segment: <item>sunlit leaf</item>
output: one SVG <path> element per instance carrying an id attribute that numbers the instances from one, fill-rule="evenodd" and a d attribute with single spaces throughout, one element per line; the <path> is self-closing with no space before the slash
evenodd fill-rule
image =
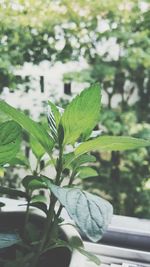
<path id="1" fill-rule="evenodd" d="M 100 117 L 100 102 L 101 98 L 100 93 L 100 89 L 99 85 L 96 84 L 85 90 L 79 95 L 74 98 L 72 102 L 68 105 L 64 112 L 62 116 L 61 123 L 64 129 L 64 144 L 73 144 L 78 138 L 82 136 L 85 140 L 90 135 L 93 129 L 98 122 Z"/>
<path id="2" fill-rule="evenodd" d="M 95 162 L 96 160 L 95 156 L 87 154 L 76 156 L 72 151 L 71 153 L 65 154 L 64 157 L 64 167 L 67 168 L 75 169 L 80 166 L 86 163 Z"/>
<path id="3" fill-rule="evenodd" d="M 83 144 L 79 145 L 75 151 L 75 155 L 77 156 L 88 152 L 91 151 L 121 151 L 125 150 L 136 149 L 142 147 L 150 146 L 150 141 L 148 141 L 143 139 L 139 139 L 131 137 L 125 136 L 102 136 L 92 140 L 84 142 Z"/>

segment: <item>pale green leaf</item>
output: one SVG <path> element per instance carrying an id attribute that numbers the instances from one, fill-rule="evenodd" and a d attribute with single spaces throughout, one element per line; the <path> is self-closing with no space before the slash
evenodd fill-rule
<path id="1" fill-rule="evenodd" d="M 81 189 L 73 188 L 62 188 L 52 184 L 50 186 L 51 190 L 53 193 L 64 207 L 65 207 L 67 211 L 70 216 L 74 221 L 79 228 L 81 232 L 91 240 L 95 242 L 97 242 L 102 236 L 107 227 L 110 222 L 112 217 L 113 209 L 111 204 L 105 200 L 97 196 L 95 196 L 91 194 L 80 190 Z"/>
<path id="2" fill-rule="evenodd" d="M 100 89 L 99 85 L 96 84 L 85 90 L 79 95 L 75 97 L 72 101 L 67 107 L 62 116 L 61 123 L 64 129 L 64 144 L 74 144 L 74 143 L 79 137 L 83 137 L 85 140 L 90 135 L 93 129 L 98 122 L 100 117 L 100 104 L 101 100 Z"/>
<path id="3" fill-rule="evenodd" d="M 145 140 L 143 139 L 139 139 L 131 137 L 125 136 L 102 136 L 92 140 L 84 142 L 76 148 L 75 153 L 76 156 L 86 153 L 90 151 L 120 151 L 125 150 L 136 149 L 142 147 L 150 146 L 150 141 Z"/>
<path id="4" fill-rule="evenodd" d="M 11 246 L 21 242 L 21 240 L 18 234 L 16 233 L 0 233 L 0 249 L 7 248 L 7 247 L 11 247 Z"/>

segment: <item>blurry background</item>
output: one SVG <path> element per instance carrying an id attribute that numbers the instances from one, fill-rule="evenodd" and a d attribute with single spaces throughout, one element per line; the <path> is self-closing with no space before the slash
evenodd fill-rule
<path id="1" fill-rule="evenodd" d="M 102 100 L 101 121 L 95 130 L 103 129 L 103 133 L 111 135 L 129 135 L 150 139 L 150 8 L 149 0 L 71 0 L 0 0 L 0 97 L 12 105 L 21 109 L 44 124 L 46 123 L 46 104 L 48 99 L 55 102 L 59 107 L 64 107 L 70 100 L 74 96 L 84 88 L 94 82 L 100 82 L 102 90 Z M 79 186 L 104 197 L 111 201 L 117 214 L 146 218 L 150 218 L 150 149 L 143 148 L 135 151 L 121 152 L 94 153 L 97 159 L 97 163 L 91 163 L 91 166 L 86 166 L 80 175 L 78 182 Z M 0 169 L 1 184 L 18 188 L 20 179 L 23 178 L 24 173 L 28 173 L 30 168 L 28 158 L 37 158 L 37 168 L 44 170 L 46 163 L 43 153 L 36 155 L 37 144 L 33 143 L 24 132 L 24 141 L 18 159 L 10 165 Z M 4 116 L 0 115 L 0 122 L 5 120 Z M 13 167 L 17 162 L 18 168 Z"/>

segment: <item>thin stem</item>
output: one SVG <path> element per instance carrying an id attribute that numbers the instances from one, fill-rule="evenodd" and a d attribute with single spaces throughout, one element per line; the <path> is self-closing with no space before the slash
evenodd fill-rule
<path id="1" fill-rule="evenodd" d="M 29 210 L 30 206 L 30 202 L 28 199 L 27 206 L 25 216 L 24 229 L 23 236 L 26 240 L 26 233 L 27 225 L 29 218 Z"/>
<path id="2" fill-rule="evenodd" d="M 73 182 L 75 177 L 76 173 L 77 172 L 73 171 L 70 177 L 70 179 L 68 185 L 68 186 L 72 185 Z"/>

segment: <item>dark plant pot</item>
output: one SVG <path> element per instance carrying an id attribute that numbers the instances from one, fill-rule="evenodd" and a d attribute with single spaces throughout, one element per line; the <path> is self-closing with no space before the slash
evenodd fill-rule
<path id="1" fill-rule="evenodd" d="M 79 267 L 84 267 L 85 258 L 76 250 L 75 250 L 71 253 L 69 249 L 67 248 L 58 248 L 47 252 L 40 257 L 39 263 L 37 267 L 76 267 L 81 266 Z M 23 228 L 25 216 L 25 212 L 20 210 L 21 211 L 8 211 L 8 207 L 7 206 L 7 211 L 1 212 L 0 213 L 0 232 L 16 230 L 16 229 L 21 232 Z M 79 236 L 78 232 L 76 230 L 72 225 L 67 224 L 60 227 L 60 238 L 63 240 L 67 240 L 74 236 Z M 34 213 L 34 210 L 33 212 L 30 216 L 30 222 L 37 226 L 39 229 L 43 229 L 44 222 L 45 218 L 43 216 L 39 215 L 37 209 Z M 15 245 L 8 248 L 2 249 L 0 249 L 0 258 L 11 260 L 15 259 Z"/>

